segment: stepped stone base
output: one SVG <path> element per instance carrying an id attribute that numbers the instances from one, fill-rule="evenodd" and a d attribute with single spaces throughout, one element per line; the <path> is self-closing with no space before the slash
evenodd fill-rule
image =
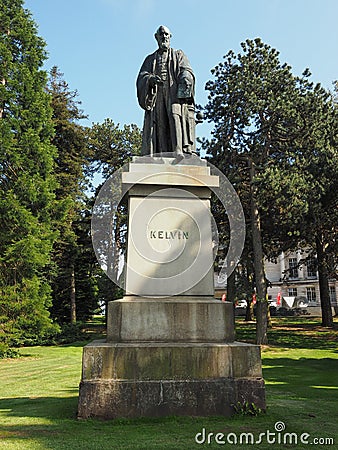
<path id="1" fill-rule="evenodd" d="M 108 419 L 123 417 L 163 416 L 168 415 L 188 415 L 203 416 L 232 414 L 234 404 L 247 402 L 252 403 L 265 410 L 265 393 L 261 367 L 260 346 L 234 341 L 234 329 L 233 304 L 225 302 L 221 302 L 209 297 L 197 297 L 181 296 L 162 298 L 155 298 L 126 296 L 121 300 L 110 302 L 108 310 L 107 341 L 95 341 L 84 347 L 78 409 L 78 417 L 83 419 L 93 417 Z"/>
<path id="2" fill-rule="evenodd" d="M 82 381 L 103 380 L 170 380 L 232 378 L 258 377 L 262 376 L 259 346 L 238 342 L 226 344 L 214 343 L 137 343 L 130 344 L 109 343 L 102 341 L 95 341 L 83 348 Z"/>
<path id="3" fill-rule="evenodd" d="M 133 418 L 142 417 L 155 417 L 173 415 L 205 416 L 220 415 L 229 416 L 234 412 L 233 407 L 238 401 L 242 403 L 246 401 L 253 402 L 258 407 L 265 409 L 264 381 L 260 378 L 253 379 L 239 379 L 223 378 L 225 379 L 201 380 L 150 380 L 146 381 L 136 380 L 102 380 L 82 381 L 80 387 L 80 395 L 78 417 L 84 419 L 91 417 L 110 419 L 125 417 Z"/>
<path id="4" fill-rule="evenodd" d="M 239 342 L 225 343 L 158 343 L 154 342 L 140 343 L 112 343 L 97 341 L 85 346 L 83 356 L 83 368 L 78 411 L 78 418 L 97 417 L 107 419 L 119 417 L 131 417 L 175 415 L 194 415 L 198 416 L 219 415 L 229 415 L 233 413 L 233 405 L 248 401 L 265 410 L 265 393 L 261 370 L 260 347 Z"/>

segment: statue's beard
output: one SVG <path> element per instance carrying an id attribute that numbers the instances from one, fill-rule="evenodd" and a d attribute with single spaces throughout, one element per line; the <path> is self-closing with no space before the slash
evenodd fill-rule
<path id="1" fill-rule="evenodd" d="M 169 41 L 164 41 L 166 42 L 161 42 L 160 45 L 161 50 L 165 50 L 164 51 L 169 49 L 170 43 Z"/>

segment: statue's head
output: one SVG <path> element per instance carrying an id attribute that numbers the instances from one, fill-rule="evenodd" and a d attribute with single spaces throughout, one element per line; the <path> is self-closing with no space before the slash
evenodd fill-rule
<path id="1" fill-rule="evenodd" d="M 159 49 L 162 50 L 168 50 L 170 46 L 170 39 L 172 36 L 170 30 L 165 26 L 161 25 L 157 30 L 155 34 L 155 38 L 158 44 Z"/>

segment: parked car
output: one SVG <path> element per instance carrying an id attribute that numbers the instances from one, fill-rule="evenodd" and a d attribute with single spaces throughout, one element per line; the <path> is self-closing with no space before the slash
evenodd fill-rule
<path id="1" fill-rule="evenodd" d="M 244 299 L 240 300 L 238 300 L 235 305 L 236 308 L 246 308 L 247 306 L 247 301 Z"/>

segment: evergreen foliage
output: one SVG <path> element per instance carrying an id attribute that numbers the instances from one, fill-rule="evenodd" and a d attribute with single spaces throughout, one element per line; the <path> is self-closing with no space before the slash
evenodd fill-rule
<path id="1" fill-rule="evenodd" d="M 266 343 L 266 290 L 268 281 L 265 277 L 263 257 L 274 259 L 281 251 L 304 246 L 312 248 L 318 253 L 316 237 L 321 236 L 324 226 L 327 238 L 329 229 L 332 237 L 325 240 L 324 247 L 328 248 L 333 242 L 333 223 L 331 219 L 335 214 L 333 194 L 337 188 L 337 144 L 336 140 L 337 112 L 328 93 L 322 88 L 309 82 L 310 71 L 306 70 L 301 77 L 294 76 L 289 65 L 280 63 L 278 51 L 258 39 L 242 42 L 242 52 L 236 55 L 232 50 L 224 57 L 224 61 L 212 70 L 215 80 L 207 83 L 206 88 L 209 92 L 209 101 L 205 108 L 206 117 L 215 124 L 211 141 L 204 140 L 203 146 L 212 156 L 212 162 L 226 174 L 239 193 L 245 212 L 249 238 L 243 261 L 251 254 L 254 263 L 252 276 L 257 289 L 258 298 L 257 319 L 257 339 L 259 343 Z M 325 321 L 323 311 L 323 324 L 331 326 L 333 320 Z M 326 301 L 322 307 L 326 314 L 329 308 Z"/>
<path id="2" fill-rule="evenodd" d="M 100 172 L 104 181 L 131 159 L 133 155 L 139 155 L 142 142 L 142 135 L 140 129 L 134 124 L 128 125 L 124 125 L 122 129 L 119 124 L 115 124 L 111 119 L 106 119 L 102 124 L 98 123 L 94 124 L 89 131 L 89 143 L 91 151 L 91 173 Z M 127 212 L 125 204 L 120 204 L 112 226 L 114 230 L 114 240 L 113 245 L 117 254 L 125 251 L 126 242 L 127 220 Z M 104 274 L 102 270 L 98 270 L 97 276 L 99 292 L 99 300 L 102 305 L 107 305 L 108 301 L 123 297 L 123 290 L 116 285 Z M 101 186 L 96 189 L 98 193 Z"/>
<path id="3" fill-rule="evenodd" d="M 57 234 L 53 226 L 52 212 L 55 205 L 55 192 L 56 182 L 53 172 L 56 151 L 50 141 L 53 133 L 52 113 L 49 96 L 45 91 L 47 76 L 41 68 L 46 56 L 44 42 L 37 34 L 35 25 L 28 12 L 23 8 L 21 0 L 0 0 L 0 339 L 10 344 L 21 344 L 53 331 L 55 327 L 50 320 L 48 309 L 51 303 L 51 289 L 44 269 L 50 262 L 52 246 Z"/>
<path id="4" fill-rule="evenodd" d="M 73 323 L 88 319 L 98 307 L 98 301 L 105 303 L 121 296 L 123 292 L 109 280 L 98 267 L 91 243 L 90 230 L 91 208 L 95 198 L 88 199 L 88 179 L 100 174 L 103 182 L 141 150 L 141 133 L 136 125 L 119 125 L 109 119 L 86 128 L 79 122 L 86 117 L 80 109 L 77 92 L 71 90 L 56 66 L 51 69 L 49 81 L 42 66 L 46 58 L 45 43 L 39 36 L 30 14 L 23 6 L 23 0 L 0 0 L 0 355 L 11 355 L 8 346 L 46 342 L 56 336 L 60 329 L 49 316 L 61 323 L 72 322 L 69 334 L 78 326 Z M 324 326 L 332 326 L 328 280 L 337 275 L 338 171 L 338 124 L 337 87 L 334 95 L 309 81 L 310 73 L 307 68 L 300 78 L 293 75 L 289 66 L 280 62 L 278 51 L 258 39 L 243 41 L 241 53 L 228 52 L 223 61 L 212 70 L 214 80 L 207 83 L 209 98 L 204 115 L 215 124 L 211 140 L 202 140 L 202 148 L 212 155 L 212 163 L 225 173 L 238 192 L 244 208 L 247 226 L 247 241 L 237 275 L 242 291 L 251 296 L 253 288 L 257 288 L 257 343 L 267 343 L 267 281 L 264 272 L 264 256 L 272 260 L 281 252 L 300 247 L 310 249 L 310 257 L 317 256 Z M 114 247 L 123 253 L 126 243 L 126 206 L 121 204 L 114 220 Z M 213 209 L 225 251 L 229 232 L 222 207 L 214 201 Z"/>
<path id="5" fill-rule="evenodd" d="M 80 111 L 77 91 L 71 91 L 62 74 L 56 66 L 51 69 L 48 89 L 52 100 L 54 131 L 53 143 L 58 151 L 55 169 L 57 182 L 56 197 L 58 201 L 58 209 L 55 216 L 56 225 L 60 234 L 53 248 L 53 265 L 52 288 L 53 302 L 51 310 L 53 316 L 61 323 L 88 319 L 97 307 L 96 290 L 96 284 L 94 276 L 96 262 L 90 239 L 90 222 L 88 200 L 86 195 L 87 183 L 85 172 L 88 165 L 89 150 L 86 128 L 80 124 L 80 120 L 87 117 Z"/>

